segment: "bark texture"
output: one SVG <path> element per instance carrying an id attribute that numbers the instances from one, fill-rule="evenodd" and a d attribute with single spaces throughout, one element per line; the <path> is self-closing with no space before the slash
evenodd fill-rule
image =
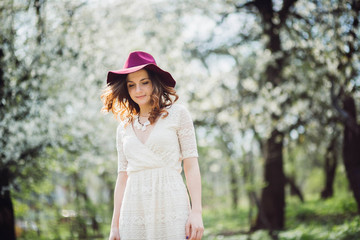
<path id="1" fill-rule="evenodd" d="M 10 171 L 6 168 L 2 168 L 4 169 L 0 169 L 0 233 L 1 239 L 12 240 L 16 239 L 15 232 L 15 223 L 13 207 L 10 194 L 9 185 Z"/>
<path id="2" fill-rule="evenodd" d="M 265 147 L 265 170 L 264 175 L 265 181 L 267 185 L 262 191 L 259 210 L 255 225 L 253 226 L 252 230 L 262 229 L 277 230 L 283 229 L 284 225 L 285 192 L 284 190 L 285 182 L 285 178 L 283 168 L 283 156 L 282 152 L 283 146 L 283 134 L 275 129 L 271 135 L 271 136 L 267 141 Z"/>
<path id="3" fill-rule="evenodd" d="M 343 149 L 343 159 L 345 167 L 348 180 L 358 207 L 358 212 L 360 215 L 360 127 L 357 123 L 355 128 L 345 124 L 344 132 Z M 355 102 L 352 97 L 347 97 L 344 101 L 343 106 L 344 104 L 344 109 L 350 116 L 356 124 L 356 111 Z"/>
<path id="4" fill-rule="evenodd" d="M 274 128 L 270 137 L 266 140 L 264 156 L 265 156 L 264 180 L 267 185 L 262 191 L 258 215 L 255 223 L 252 227 L 251 230 L 262 229 L 269 229 L 272 236 L 272 230 L 283 229 L 284 225 L 285 194 L 285 178 L 283 168 L 283 133 Z M 258 0 L 246 3 L 249 7 L 254 6 L 258 11 L 261 17 L 263 25 L 263 33 L 268 39 L 266 47 L 275 56 L 279 56 L 274 59 L 274 63 L 267 66 L 265 73 L 265 81 L 270 83 L 274 86 L 281 85 L 285 80 L 282 73 L 283 69 L 286 64 L 287 53 L 282 48 L 280 34 L 281 29 L 289 16 L 290 10 L 297 0 L 284 0 L 281 10 L 275 12 L 272 0 Z M 280 116 L 273 114 L 271 120 L 276 122 Z M 280 21 L 274 21 L 276 15 Z"/>
<path id="5" fill-rule="evenodd" d="M 337 136 L 334 136 L 331 141 L 327 149 L 325 160 L 324 170 L 325 172 L 325 186 L 321 193 L 321 199 L 325 199 L 329 198 L 333 196 L 333 184 L 335 179 L 335 175 L 338 161 L 337 157 L 336 144 Z"/>

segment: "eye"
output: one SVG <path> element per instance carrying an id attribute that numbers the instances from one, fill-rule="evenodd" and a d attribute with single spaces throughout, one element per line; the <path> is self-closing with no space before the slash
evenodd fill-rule
<path id="1" fill-rule="evenodd" d="M 143 85 L 149 84 L 150 81 L 145 81 L 144 83 L 143 81 Z"/>
<path id="2" fill-rule="evenodd" d="M 128 88 L 130 88 L 134 87 L 134 84 L 128 84 Z"/>

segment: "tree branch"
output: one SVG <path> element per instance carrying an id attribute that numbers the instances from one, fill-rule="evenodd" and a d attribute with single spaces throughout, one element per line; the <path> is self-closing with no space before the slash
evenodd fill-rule
<path id="1" fill-rule="evenodd" d="M 284 0 L 283 2 L 283 6 L 281 10 L 279 12 L 280 24 L 283 24 L 287 18 L 288 15 L 290 11 L 290 8 L 295 4 L 297 0 Z"/>
<path id="2" fill-rule="evenodd" d="M 331 83 L 331 87 L 330 91 L 331 95 L 331 100 L 332 106 L 336 109 L 340 116 L 340 118 L 344 124 L 353 130 L 353 131 L 358 132 L 359 130 L 359 128 L 355 120 L 350 116 L 348 112 L 341 108 L 341 107 L 339 104 L 338 99 L 341 94 L 342 90 L 341 89 L 337 95 L 335 93 L 335 89 L 334 84 L 335 86 L 335 81 L 334 76 L 330 75 L 328 75 L 328 77 Z"/>
<path id="3" fill-rule="evenodd" d="M 250 1 L 252 2 L 248 2 L 244 4 L 235 4 L 235 6 L 236 10 L 240 10 L 240 9 L 249 7 L 254 6 L 256 5 L 256 1 Z"/>

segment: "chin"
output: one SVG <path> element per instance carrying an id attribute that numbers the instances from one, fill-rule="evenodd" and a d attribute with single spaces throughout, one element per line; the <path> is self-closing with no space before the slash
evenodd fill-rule
<path id="1" fill-rule="evenodd" d="M 150 100 L 146 101 L 141 101 L 135 102 L 140 106 L 150 105 Z"/>

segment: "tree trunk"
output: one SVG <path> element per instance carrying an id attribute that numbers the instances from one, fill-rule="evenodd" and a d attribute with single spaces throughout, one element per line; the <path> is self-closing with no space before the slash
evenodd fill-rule
<path id="1" fill-rule="evenodd" d="M 333 196 L 333 185 L 335 177 L 336 170 L 338 159 L 337 160 L 336 142 L 337 136 L 334 136 L 331 141 L 327 149 L 327 150 L 325 158 L 325 164 L 324 168 L 325 172 L 325 186 L 321 193 L 321 199 L 325 199 L 329 198 Z"/>
<path id="2" fill-rule="evenodd" d="M 245 188 L 248 198 L 249 202 L 249 206 L 248 219 L 249 225 L 251 228 L 251 224 L 253 221 L 253 210 L 254 206 L 258 206 L 260 205 L 254 189 L 253 187 L 254 185 L 254 171 L 253 160 L 253 156 L 252 152 L 250 152 L 245 156 L 244 157 L 244 161 L 242 161 L 243 175 L 244 182 L 250 184 L 250 187 Z"/>
<path id="3" fill-rule="evenodd" d="M 360 127 L 357 123 L 355 129 L 345 124 L 344 132 L 343 149 L 343 159 L 348 180 L 358 207 L 358 212 L 360 215 Z M 353 119 L 356 124 L 356 113 L 355 102 L 352 97 L 347 97 L 344 101 L 344 109 Z"/>
<path id="4" fill-rule="evenodd" d="M 304 198 L 302 192 L 298 186 L 297 186 L 295 182 L 294 177 L 285 177 L 285 183 L 288 184 L 289 184 L 290 188 L 290 193 L 291 195 L 295 195 L 298 196 L 302 203 L 303 201 L 304 203 Z"/>
<path id="5" fill-rule="evenodd" d="M 235 171 L 235 167 L 231 160 L 230 161 L 230 183 L 231 191 L 232 207 L 235 211 L 237 209 L 238 205 L 238 196 L 239 190 L 237 176 Z"/>
<path id="6" fill-rule="evenodd" d="M 284 225 L 285 193 L 285 178 L 283 168 L 283 134 L 276 129 L 272 129 L 270 138 L 266 140 L 265 149 L 265 162 L 264 171 L 266 187 L 262 191 L 258 215 L 255 224 L 251 228 L 252 230 L 261 229 L 269 229 L 272 237 L 276 239 L 272 234 L 272 230 L 276 230 L 283 229 Z M 290 10 L 297 0 L 289 0 L 283 1 L 282 9 L 278 12 L 274 11 L 273 0 L 256 0 L 249 3 L 254 5 L 258 10 L 263 22 L 263 34 L 269 38 L 266 44 L 266 49 L 270 50 L 274 56 L 281 56 L 274 58 L 273 64 L 267 65 L 265 73 L 265 81 L 272 84 L 272 86 L 278 86 L 285 81 L 282 74 L 283 67 L 287 64 L 286 59 L 286 52 L 282 50 L 281 44 L 280 31 L 282 27 L 289 15 Z M 281 117 L 273 113 L 271 119 L 275 122 Z M 279 16 L 280 22 L 274 21 L 274 16 Z"/>
<path id="7" fill-rule="evenodd" d="M 75 172 L 73 175 L 73 181 L 76 198 L 75 203 L 77 214 L 76 219 L 75 217 L 76 224 L 76 228 L 75 230 L 78 234 L 78 238 L 81 239 L 88 239 L 88 236 L 86 222 L 86 216 L 81 215 L 81 209 L 83 209 L 83 205 L 81 203 L 81 199 L 83 199 L 85 204 L 84 205 L 86 204 L 88 200 L 87 197 L 86 192 L 85 194 L 80 184 L 81 184 L 81 180 L 79 174 Z"/>
<path id="8" fill-rule="evenodd" d="M 9 187 L 10 180 L 10 172 L 8 168 L 2 165 L 0 168 L 0 235 L 1 239 L 5 239 L 10 240 L 16 239 L 15 234 L 15 227 L 13 206 L 12 204 Z M 5 86 L 4 71 L 5 73 L 4 66 L 4 58 L 5 54 L 2 48 L 0 46 L 0 100 L 1 118 L 3 118 L 6 110 L 4 110 L 5 104 L 6 101 L 2 101 L 6 93 Z M 1 34 L 0 39 L 1 40 L 0 45 L 4 43 L 3 37 Z"/>
<path id="9" fill-rule="evenodd" d="M 16 239 L 15 232 L 15 223 L 13 207 L 10 195 L 9 184 L 10 172 L 8 168 L 2 168 L 4 169 L 0 169 L 0 233 L 1 239 L 11 240 L 15 240 Z"/>
<path id="10" fill-rule="evenodd" d="M 267 185 L 262 191 L 258 215 L 255 224 L 252 228 L 252 230 L 262 229 L 277 230 L 283 229 L 284 225 L 285 192 L 284 189 L 285 182 L 285 178 L 283 170 L 283 157 L 282 153 L 283 145 L 283 134 L 275 129 L 266 143 L 265 148 L 265 170 L 264 175 L 265 181 Z"/>

